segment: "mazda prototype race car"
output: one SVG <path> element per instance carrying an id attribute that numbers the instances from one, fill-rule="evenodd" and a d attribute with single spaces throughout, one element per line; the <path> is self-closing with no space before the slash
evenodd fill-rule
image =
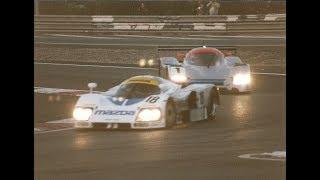
<path id="1" fill-rule="evenodd" d="M 204 47 L 198 47 L 200 48 L 195 48 L 189 51 L 185 56 L 181 64 L 175 57 L 161 57 L 160 62 L 159 75 L 165 78 L 177 83 L 188 84 L 193 84 L 210 83 L 215 85 L 221 88 L 238 92 L 249 92 L 251 89 L 251 81 L 250 66 L 242 62 L 240 58 L 236 56 L 229 56 L 225 57 L 223 53 L 216 48 Z"/>
<path id="2" fill-rule="evenodd" d="M 215 117 L 216 109 L 219 103 L 219 93 L 216 87 L 212 84 L 193 84 L 186 86 L 174 83 L 161 77 L 149 76 L 136 76 L 126 80 L 119 85 L 112 88 L 105 92 L 95 94 L 92 90 L 96 85 L 91 83 L 88 85 L 91 89 L 90 93 L 81 95 L 76 104 L 73 112 L 73 116 L 76 121 L 75 128 L 92 128 L 97 127 L 109 129 L 118 128 L 126 128 L 141 129 L 170 127 L 174 125 L 178 122 L 189 121 L 197 121 Z"/>

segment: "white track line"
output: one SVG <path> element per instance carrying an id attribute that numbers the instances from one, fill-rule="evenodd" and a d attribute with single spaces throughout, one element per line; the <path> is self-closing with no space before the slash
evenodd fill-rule
<path id="1" fill-rule="evenodd" d="M 74 127 L 70 128 L 66 128 L 54 130 L 46 131 L 42 131 L 34 132 L 34 134 L 42 134 L 54 132 L 64 131 L 68 130 L 77 129 Z"/>
<path id="2" fill-rule="evenodd" d="M 85 38 L 104 39 L 124 39 L 124 37 L 128 37 L 147 38 L 168 39 L 182 39 L 189 40 L 187 39 L 194 40 L 203 40 L 203 37 L 210 38 L 214 38 L 216 41 L 216 38 L 258 38 L 265 39 L 263 38 L 282 39 L 286 39 L 286 37 L 284 36 L 225 36 L 203 35 L 187 35 L 190 37 L 181 37 L 163 36 L 152 36 L 134 35 L 113 35 L 113 37 L 101 36 L 89 36 L 81 35 L 63 34 L 46 34 L 47 36 L 74 37 Z M 46 37 L 44 36 L 33 36 L 36 37 Z"/>
<path id="3" fill-rule="evenodd" d="M 78 96 L 81 96 L 82 93 L 89 93 L 89 90 L 83 90 L 71 89 L 55 88 L 39 87 L 34 87 L 34 93 L 52 95 L 66 94 L 69 93 L 79 93 L 74 95 Z M 104 93 L 101 91 L 93 91 L 93 93 L 102 94 Z"/>
<path id="4" fill-rule="evenodd" d="M 118 37 L 114 36 L 116 37 L 109 37 L 89 36 L 79 35 L 75 35 L 59 34 L 47 34 L 47 36 L 60 37 L 71 37 L 86 38 L 101 39 L 123 39 L 125 38 Z M 42 37 L 44 37 L 43 35 Z"/>
<path id="5" fill-rule="evenodd" d="M 252 72 L 252 74 L 263 75 L 267 75 L 280 76 L 286 76 L 286 74 L 280 73 L 264 73 Z"/>
<path id="6" fill-rule="evenodd" d="M 239 158 L 248 159 L 262 160 L 277 161 L 286 161 L 286 159 L 279 159 L 265 158 L 251 157 L 250 154 L 244 154 L 246 155 L 242 155 L 238 156 Z"/>
<path id="7" fill-rule="evenodd" d="M 73 64 L 69 64 L 53 63 L 40 63 L 36 62 L 33 64 L 42 65 L 46 65 L 63 66 L 73 66 L 78 67 L 76 66 L 83 67 L 94 67 L 111 68 L 128 69 L 135 69 L 142 70 L 140 69 L 155 70 L 159 70 L 156 68 L 147 68 L 135 67 L 119 66 L 111 66 L 95 65 L 89 65 Z M 262 75 L 266 75 L 281 76 L 286 76 L 286 74 L 280 73 L 264 73 L 252 72 L 252 74 Z"/>
<path id="8" fill-rule="evenodd" d="M 112 68 L 127 69 L 131 69 L 148 70 L 157 70 L 157 68 L 148 68 L 134 67 L 118 66 L 111 66 L 95 65 L 87 65 L 75 64 L 71 64 L 55 63 L 40 63 L 36 62 L 33 64 L 41 65 L 45 65 L 62 66 L 66 66 L 83 67 L 95 67 L 108 68 Z"/>
<path id="9" fill-rule="evenodd" d="M 75 123 L 75 120 L 72 118 L 68 118 L 66 119 L 51 121 L 49 121 L 45 123 L 54 124 L 61 124 L 59 123 L 73 124 Z"/>
<path id="10" fill-rule="evenodd" d="M 35 44 L 39 44 L 56 45 L 76 45 L 97 46 L 131 46 L 146 47 L 150 47 L 155 46 L 153 47 L 158 47 L 158 45 L 154 44 L 118 44 L 114 43 L 110 44 L 111 43 L 107 44 L 96 44 L 88 43 L 90 44 L 86 43 L 53 43 L 38 41 L 40 42 L 36 42 Z"/>
<path id="11" fill-rule="evenodd" d="M 222 36 L 206 35 L 188 35 L 191 37 L 205 37 L 220 38 L 253 38 L 260 39 L 258 38 L 265 39 L 286 39 L 286 37 L 284 36 Z"/>
<path id="12" fill-rule="evenodd" d="M 278 161 L 286 161 L 286 151 L 275 151 L 271 153 L 249 154 L 245 154 L 238 156 L 239 158 L 250 159 L 261 160 Z M 256 156 L 262 156 L 260 155 L 265 156 L 270 156 L 268 157 L 253 157 Z"/>
<path id="13" fill-rule="evenodd" d="M 76 43 L 51 43 L 45 42 L 39 41 L 41 42 L 37 42 L 34 44 L 38 44 L 55 45 L 75 45 L 92 46 L 131 46 L 146 47 L 150 47 L 167 46 L 172 46 L 172 44 L 159 45 L 159 44 L 124 44 L 114 44 L 116 43 L 110 44 L 100 44 Z M 286 44 L 282 44 L 268 45 L 255 44 L 249 45 L 245 45 L 237 44 L 232 46 L 239 47 L 279 47 L 286 46 Z M 204 46 L 202 45 L 190 45 L 193 46 Z M 226 46 L 231 46 L 229 45 L 223 45 Z"/>
<path id="14" fill-rule="evenodd" d="M 204 40 L 203 38 L 199 38 L 185 37 L 176 37 L 160 36 L 151 36 L 135 35 L 113 35 L 115 36 L 122 37 L 126 37 L 141 38 L 147 38 L 162 39 L 175 39 L 190 40 Z M 217 40 L 217 38 L 213 38 L 215 39 L 211 39 L 213 40 Z M 220 39 L 223 40 L 225 39 Z"/>
<path id="15" fill-rule="evenodd" d="M 46 94 L 56 94 L 71 93 L 78 93 L 76 92 L 80 93 L 84 91 L 87 91 L 85 90 L 68 89 L 54 88 L 52 88 L 38 87 L 34 87 L 34 91 L 35 93 Z"/>

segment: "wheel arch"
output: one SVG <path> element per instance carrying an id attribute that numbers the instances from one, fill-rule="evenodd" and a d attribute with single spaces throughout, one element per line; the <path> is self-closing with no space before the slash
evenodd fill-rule
<path id="1" fill-rule="evenodd" d="M 191 91 L 187 98 L 188 105 L 189 109 L 195 109 L 197 106 L 197 95 L 196 91 Z"/>

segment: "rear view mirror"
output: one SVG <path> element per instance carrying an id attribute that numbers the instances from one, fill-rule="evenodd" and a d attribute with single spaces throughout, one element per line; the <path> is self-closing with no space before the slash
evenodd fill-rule
<path id="1" fill-rule="evenodd" d="M 93 89 L 97 87 L 97 83 L 88 83 L 88 88 L 89 86 L 90 93 L 92 93 Z"/>
<path id="2" fill-rule="evenodd" d="M 234 56 L 236 56 L 237 53 L 236 50 L 222 50 L 221 52 L 223 53 L 225 57 Z"/>
<path id="3" fill-rule="evenodd" d="M 180 65 L 178 60 L 176 58 L 172 57 L 160 57 L 160 64 L 164 67 L 165 65 L 174 66 L 178 66 Z"/>
<path id="4" fill-rule="evenodd" d="M 181 63 L 181 61 L 182 63 L 185 57 L 185 53 L 181 52 L 178 52 L 176 56 L 178 61 Z"/>
<path id="5" fill-rule="evenodd" d="M 227 51 L 225 52 L 224 53 L 225 57 L 230 56 L 234 55 L 233 54 L 232 51 Z"/>

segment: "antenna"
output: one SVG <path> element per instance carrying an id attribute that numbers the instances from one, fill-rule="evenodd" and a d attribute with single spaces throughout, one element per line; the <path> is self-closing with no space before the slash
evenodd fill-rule
<path id="1" fill-rule="evenodd" d="M 203 39 L 202 42 L 203 46 L 201 47 L 206 48 L 205 43 L 205 41 Z"/>

